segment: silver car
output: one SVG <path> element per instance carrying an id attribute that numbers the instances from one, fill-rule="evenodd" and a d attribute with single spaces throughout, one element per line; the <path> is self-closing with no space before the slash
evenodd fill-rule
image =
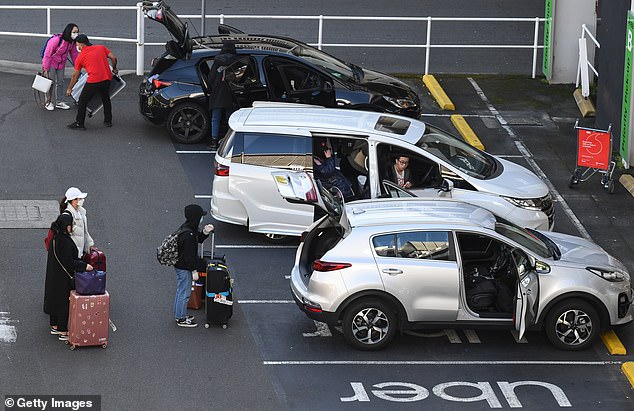
<path id="1" fill-rule="evenodd" d="M 310 318 L 330 324 L 341 324 L 346 340 L 357 349 L 374 350 L 385 347 L 399 330 L 429 327 L 494 327 L 518 329 L 520 339 L 527 328 L 543 328 L 554 347 L 566 350 L 580 350 L 591 346 L 602 329 L 631 322 L 634 318 L 630 277 L 624 265 L 591 241 L 570 235 L 521 228 L 496 217 L 485 209 L 461 202 L 417 199 L 360 201 L 345 205 L 304 172 L 281 171 L 272 173 L 280 193 L 287 201 L 315 205 L 326 213 L 303 234 L 291 275 L 291 289 L 297 304 Z"/>

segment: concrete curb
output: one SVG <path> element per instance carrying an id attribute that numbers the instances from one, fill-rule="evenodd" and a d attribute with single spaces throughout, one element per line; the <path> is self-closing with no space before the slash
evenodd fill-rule
<path id="1" fill-rule="evenodd" d="M 621 367 L 622 371 L 629 381 L 631 386 L 634 388 L 634 362 L 624 362 Z"/>
<path id="2" fill-rule="evenodd" d="M 470 126 L 468 124 L 462 115 L 455 114 L 450 117 L 451 121 L 466 142 L 475 147 L 483 151 L 485 151 L 484 145 L 482 143 Z"/>
<path id="3" fill-rule="evenodd" d="M 627 174 L 622 174 L 619 179 L 619 181 L 626 189 L 633 197 L 634 195 L 634 176 Z"/>
<path id="4" fill-rule="evenodd" d="M 444 110 L 455 110 L 455 105 L 449 98 L 433 75 L 426 74 L 428 75 L 423 75 L 422 79 L 424 83 L 431 93 L 436 100 L 440 107 Z"/>
<path id="5" fill-rule="evenodd" d="M 612 355 L 627 355 L 627 352 L 624 346 L 621 342 L 617 335 L 616 335 L 612 329 L 601 334 L 601 338 L 604 344 L 608 349 L 609 353 Z"/>
<path id="6" fill-rule="evenodd" d="M 37 73 L 42 71 L 42 67 L 41 64 L 30 63 L 20 62 L 5 60 L 0 60 L 0 72 L 25 75 L 29 76 L 33 76 Z M 136 74 L 136 70 L 120 70 L 119 73 L 120 76 L 124 76 L 132 74 Z M 69 78 L 72 74 L 75 69 L 67 67 L 65 69 L 65 77 Z"/>

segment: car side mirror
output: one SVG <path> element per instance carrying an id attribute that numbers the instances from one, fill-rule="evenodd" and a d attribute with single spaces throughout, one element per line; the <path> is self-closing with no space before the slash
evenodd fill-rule
<path id="1" fill-rule="evenodd" d="M 551 269 L 549 265 L 541 261 L 537 260 L 538 261 L 535 261 L 534 267 L 535 271 L 539 274 L 546 274 L 550 273 Z"/>
<path id="2" fill-rule="evenodd" d="M 442 192 L 448 193 L 452 191 L 454 188 L 454 184 L 451 180 L 444 178 L 440 186 L 439 191 Z"/>

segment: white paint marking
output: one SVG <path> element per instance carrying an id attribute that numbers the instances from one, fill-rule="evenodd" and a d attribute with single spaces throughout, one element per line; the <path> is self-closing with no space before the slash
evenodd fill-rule
<path id="1" fill-rule="evenodd" d="M 290 275 L 286 275 L 283 277 L 287 280 L 290 280 L 291 276 Z"/>
<path id="2" fill-rule="evenodd" d="M 262 361 L 263 365 L 382 365 L 437 365 L 441 366 L 450 365 L 545 365 L 587 366 L 606 366 L 621 365 L 622 361 L 386 361 L 372 360 L 368 361 L 356 360 L 322 361 L 311 360 L 307 361 Z"/>
<path id="3" fill-rule="evenodd" d="M 529 342 L 527 340 L 524 334 L 521 339 L 517 338 L 519 337 L 519 332 L 516 330 L 510 330 L 511 333 L 516 342 L 516 343 L 520 343 L 524 344 Z"/>
<path id="4" fill-rule="evenodd" d="M 296 303 L 292 300 L 239 300 L 238 303 L 243 304 L 289 304 Z"/>
<path id="5" fill-rule="evenodd" d="M 211 199 L 212 197 L 212 195 L 206 195 L 198 194 L 193 196 L 195 197 L 193 198 L 198 199 Z"/>
<path id="6" fill-rule="evenodd" d="M 115 325 L 112 321 L 113 320 L 109 319 L 109 324 L 113 332 L 116 332 L 117 331 L 117 327 Z"/>
<path id="7" fill-rule="evenodd" d="M 301 334 L 305 337 L 329 337 L 333 336 L 327 324 L 319 321 L 313 320 L 316 327 L 316 331 L 315 332 L 303 333 Z"/>
<path id="8" fill-rule="evenodd" d="M 426 113 L 420 115 L 419 118 L 426 117 L 450 117 L 456 114 L 435 113 Z M 461 114 L 462 117 L 469 118 L 495 118 L 495 116 L 491 115 L 468 114 L 467 114 Z"/>
<path id="9" fill-rule="evenodd" d="M 19 321 L 9 319 L 9 312 L 0 312 L 0 342 L 14 343 L 17 339 L 17 328 L 12 324 L 17 324 Z"/>
<path id="10" fill-rule="evenodd" d="M 472 330 L 468 329 L 463 331 L 469 343 L 480 344 L 481 342 L 475 330 Z"/>
<path id="11" fill-rule="evenodd" d="M 217 151 L 203 150 L 177 150 L 176 153 L 179 154 L 212 154 L 216 152 Z"/>
<path id="12" fill-rule="evenodd" d="M 297 249 L 297 246 L 267 245 L 216 245 L 216 249 Z"/>
<path id="13" fill-rule="evenodd" d="M 533 159 L 532 156 L 522 141 L 518 140 L 515 143 L 519 151 L 533 169 L 546 184 L 553 195 L 555 200 L 560 203 L 563 209 L 582 236 L 587 239 L 591 239 L 590 235 L 563 198 L 541 169 Z M 473 78 L 467 78 L 473 88 L 490 111 L 500 123 L 509 136 L 516 140 L 519 139 L 506 121 L 489 101 L 485 94 Z"/>
<path id="14" fill-rule="evenodd" d="M 458 344 L 462 343 L 462 342 L 458 334 L 455 330 L 449 329 L 445 329 L 444 332 L 447 336 L 451 344 Z"/>

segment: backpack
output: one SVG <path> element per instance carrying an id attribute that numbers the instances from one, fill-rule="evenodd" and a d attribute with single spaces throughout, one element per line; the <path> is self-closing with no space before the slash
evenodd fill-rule
<path id="1" fill-rule="evenodd" d="M 157 248 L 157 259 L 160 264 L 165 265 L 171 266 L 175 265 L 178 260 L 179 256 L 178 249 L 178 236 L 182 233 L 190 230 L 186 229 L 179 229 L 167 236 Z"/>
<path id="2" fill-rule="evenodd" d="M 52 228 L 49 228 L 47 235 L 44 239 L 44 242 L 46 251 L 49 251 L 51 241 L 54 235 Z M 64 210 L 61 214 L 65 213 L 71 215 L 71 214 L 68 210 Z"/>
<path id="3" fill-rule="evenodd" d="M 43 58 L 49 41 L 55 37 L 59 35 L 55 34 L 48 38 L 44 43 L 41 49 L 40 57 Z M 60 34 L 58 43 L 56 49 L 57 50 L 60 46 L 62 41 L 62 37 Z"/>

